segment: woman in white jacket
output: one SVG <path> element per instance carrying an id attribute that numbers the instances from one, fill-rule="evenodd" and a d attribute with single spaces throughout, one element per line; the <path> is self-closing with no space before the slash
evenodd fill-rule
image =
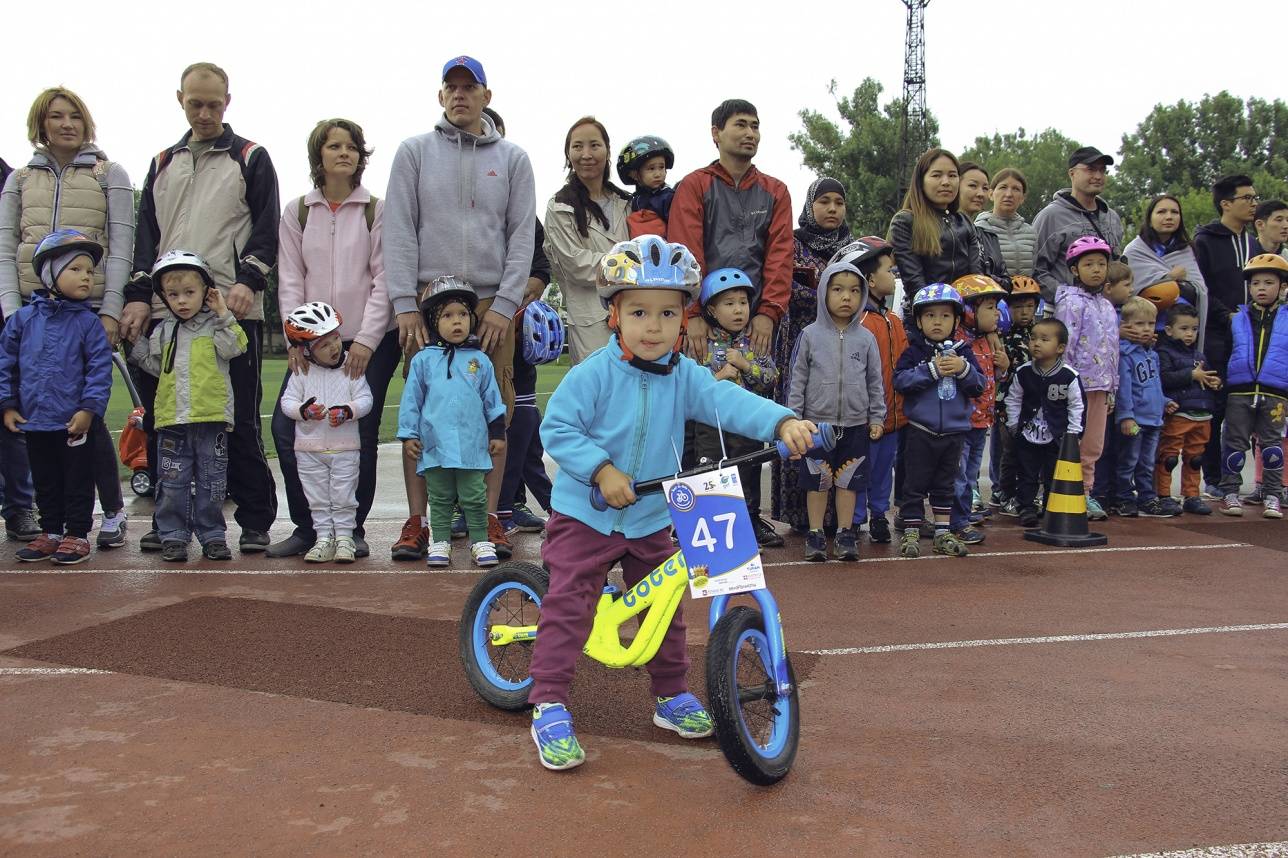
<path id="1" fill-rule="evenodd" d="M 1125 260 L 1132 271 L 1133 293 L 1138 295 L 1149 287 L 1162 282 L 1177 282 L 1182 297 L 1195 306 L 1200 316 L 1198 347 L 1203 349 L 1208 309 L 1208 291 L 1191 245 L 1190 238 L 1185 226 L 1180 201 L 1172 195 L 1160 195 L 1151 199 L 1146 208 L 1139 234 L 1125 248 Z"/>
<path id="2" fill-rule="evenodd" d="M 560 291 L 567 316 L 567 337 L 572 364 L 576 364 L 609 341 L 607 313 L 597 294 L 595 277 L 600 259 L 613 245 L 628 238 L 629 196 L 609 180 L 610 152 L 607 130 L 593 116 L 577 119 L 566 135 L 564 150 L 568 171 L 567 183 L 549 200 L 544 221 L 545 235 L 544 248 Z"/>
<path id="3" fill-rule="evenodd" d="M 354 534 L 356 557 L 367 557 L 364 523 L 374 498 L 380 425 L 386 392 L 401 355 L 392 310 L 385 284 L 382 245 L 384 203 L 360 184 L 369 155 L 361 126 L 343 118 L 320 121 L 308 138 L 308 155 L 314 191 L 286 203 L 279 229 L 278 296 L 280 316 L 284 321 L 292 310 L 308 302 L 324 302 L 335 308 L 343 320 L 338 331 L 346 349 L 345 370 L 352 380 L 365 378 L 375 404 L 356 429 L 361 441 L 361 467 L 356 492 L 358 506 Z M 294 455 L 297 422 L 279 406 L 272 417 L 272 430 L 294 529 L 290 536 L 268 547 L 270 557 L 294 556 L 307 552 L 317 538 Z M 310 363 L 298 348 L 290 348 L 284 390 L 293 377 L 309 373 Z"/>

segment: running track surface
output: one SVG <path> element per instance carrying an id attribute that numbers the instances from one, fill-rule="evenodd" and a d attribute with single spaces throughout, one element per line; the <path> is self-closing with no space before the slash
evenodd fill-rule
<path id="1" fill-rule="evenodd" d="M 491 711 L 467 690 L 456 655 L 456 619 L 477 573 L 435 574 L 384 560 L 400 522 L 369 522 L 374 556 L 339 574 L 257 556 L 175 569 L 131 549 L 97 554 L 82 568 L 14 568 L 11 542 L 0 553 L 0 855 L 201 854 L 372 854 L 759 855 L 788 850 L 804 855 L 1288 855 L 1288 522 L 1215 519 L 1107 522 L 1108 551 L 1055 552 L 1022 540 L 1012 519 L 1000 519 L 971 559 L 891 560 L 888 547 L 864 545 L 862 564 L 802 564 L 799 539 L 765 554 L 801 686 L 802 736 L 796 768 L 777 788 L 757 789 L 735 777 L 712 741 L 686 742 L 651 727 L 646 675 L 581 663 L 572 703 L 589 762 L 571 773 L 549 774 L 536 765 L 525 716 Z M 704 605 L 689 611 L 694 689 L 700 691 Z M 538 537 L 522 536 L 515 556 L 536 560 Z"/>

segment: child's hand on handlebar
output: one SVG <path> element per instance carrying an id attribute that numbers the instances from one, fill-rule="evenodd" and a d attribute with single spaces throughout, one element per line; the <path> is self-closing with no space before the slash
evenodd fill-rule
<path id="1" fill-rule="evenodd" d="M 815 423 L 809 420 L 789 419 L 783 423 L 779 431 L 779 437 L 789 449 L 793 460 L 798 459 L 813 446 L 813 435 L 819 431 Z"/>
<path id="2" fill-rule="evenodd" d="M 632 479 L 609 463 L 603 467 L 595 476 L 594 480 L 608 505 L 616 509 L 621 509 L 634 503 L 636 499 Z"/>

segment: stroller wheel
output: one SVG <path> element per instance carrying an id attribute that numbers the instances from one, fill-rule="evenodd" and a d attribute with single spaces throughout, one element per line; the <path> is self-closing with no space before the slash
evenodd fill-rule
<path id="1" fill-rule="evenodd" d="M 143 497 L 151 496 L 153 493 L 153 485 L 149 474 L 147 470 L 136 470 L 133 474 L 130 481 L 131 488 L 136 495 Z"/>

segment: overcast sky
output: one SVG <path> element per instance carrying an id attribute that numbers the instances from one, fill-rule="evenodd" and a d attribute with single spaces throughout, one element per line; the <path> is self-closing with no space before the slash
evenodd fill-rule
<path id="1" fill-rule="evenodd" d="M 428 130 L 441 114 L 435 97 L 444 61 L 463 52 L 481 59 L 511 139 L 526 149 L 535 167 L 539 212 L 564 178 L 561 147 L 569 124 L 585 113 L 597 115 L 609 129 L 614 154 L 631 137 L 652 132 L 668 139 L 678 155 L 670 183 L 716 156 L 709 134 L 710 112 L 724 97 L 744 97 L 758 106 L 763 134 L 757 166 L 787 182 L 797 208 L 811 177 L 786 139 L 804 106 L 831 112 L 828 80 L 848 93 L 867 75 L 882 81 L 890 98 L 901 91 L 906 8 L 900 0 L 771 3 L 487 2 L 419 4 L 374 0 L 362 2 L 262 2 L 224 7 L 131 0 L 73 23 L 50 23 L 44 37 L 28 31 L 5 44 L 0 97 L 0 155 L 15 166 L 30 157 L 24 123 L 32 99 L 45 85 L 63 84 L 85 98 L 98 124 L 98 142 L 141 186 L 150 158 L 187 130 L 174 94 L 182 67 L 196 60 L 216 61 L 230 73 L 232 101 L 225 118 L 239 133 L 267 147 L 277 165 L 283 201 L 309 190 L 305 142 L 316 120 L 339 115 L 360 122 L 375 150 L 364 184 L 383 197 L 392 153 L 403 138 Z M 1226 54 L 1209 31 L 1211 4 L 1085 0 L 1075 4 L 1011 0 L 932 0 L 926 12 L 928 99 L 946 146 L 960 151 L 979 134 L 1051 127 L 1111 153 L 1155 104 L 1227 90 L 1241 97 L 1285 98 L 1288 80 L 1247 47 L 1253 31 L 1230 43 Z M 1281 20 L 1266 25 L 1282 35 Z"/>

